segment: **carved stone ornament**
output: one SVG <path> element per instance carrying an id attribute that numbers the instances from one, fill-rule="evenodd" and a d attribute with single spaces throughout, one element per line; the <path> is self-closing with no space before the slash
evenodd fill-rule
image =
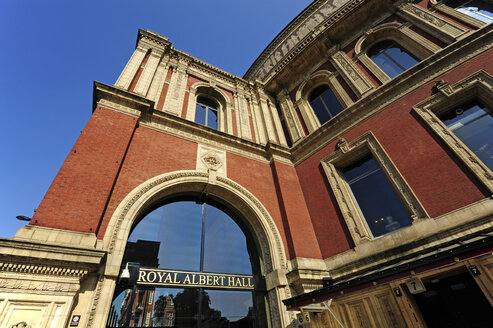
<path id="1" fill-rule="evenodd" d="M 437 80 L 436 82 L 435 80 L 435 84 L 433 87 L 433 93 L 439 92 L 443 93 L 447 97 L 453 94 L 454 92 L 453 88 L 452 87 L 447 81 L 441 80 Z"/>
<path id="2" fill-rule="evenodd" d="M 217 155 L 213 152 L 207 152 L 201 159 L 206 166 L 207 166 L 207 168 L 212 170 L 217 171 L 222 165 L 223 164 Z"/>
<path id="3" fill-rule="evenodd" d="M 441 27 L 446 24 L 445 23 L 444 21 L 440 20 L 436 17 L 420 8 L 412 5 L 406 4 L 405 7 L 408 11 L 433 25 L 440 27 Z"/>
<path id="4" fill-rule="evenodd" d="M 23 322 L 20 322 L 16 324 L 10 326 L 10 328 L 31 328 L 32 326 L 27 324 L 25 321 L 21 321 Z"/>
<path id="5" fill-rule="evenodd" d="M 348 152 L 350 150 L 349 147 L 348 143 L 347 143 L 346 139 L 342 138 L 341 137 L 337 143 L 337 147 L 344 153 Z"/>

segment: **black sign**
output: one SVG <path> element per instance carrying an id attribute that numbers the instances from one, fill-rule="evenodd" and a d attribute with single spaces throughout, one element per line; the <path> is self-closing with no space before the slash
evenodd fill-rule
<path id="1" fill-rule="evenodd" d="M 393 289 L 395 296 L 400 297 L 402 296 L 402 292 L 400 288 L 398 287 L 396 287 Z"/>
<path id="2" fill-rule="evenodd" d="M 138 274 L 137 285 L 143 285 L 169 287 L 201 287 L 212 288 L 231 289 L 254 290 L 254 281 L 253 276 L 248 275 L 223 274 L 199 272 L 191 272 L 171 270 L 151 268 L 140 268 Z"/>
<path id="3" fill-rule="evenodd" d="M 70 327 L 77 327 L 79 325 L 80 319 L 81 316 L 79 315 L 73 315 L 70 323 Z"/>

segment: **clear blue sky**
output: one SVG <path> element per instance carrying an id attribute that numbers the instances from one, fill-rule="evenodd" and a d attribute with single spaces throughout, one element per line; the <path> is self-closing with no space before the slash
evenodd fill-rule
<path id="1" fill-rule="evenodd" d="M 2 150 L 0 160 L 1 183 L 0 194 L 0 237 L 12 237 L 24 223 L 15 219 L 17 215 L 32 216 L 81 131 L 91 116 L 93 80 L 113 84 L 133 52 L 138 29 L 148 29 L 168 37 L 176 48 L 241 77 L 268 43 L 300 12 L 309 4 L 311 0 L 251 0 L 247 1 L 217 0 L 188 1 L 184 0 L 138 1 L 118 0 L 80 1 L 0 0 L 1 49 L 0 54 L 0 106 L 3 122 L 0 132 Z"/>

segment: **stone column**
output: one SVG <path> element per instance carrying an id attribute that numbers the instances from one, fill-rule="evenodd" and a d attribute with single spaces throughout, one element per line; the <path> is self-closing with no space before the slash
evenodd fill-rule
<path id="1" fill-rule="evenodd" d="M 273 120 L 274 126 L 278 141 L 280 145 L 287 146 L 287 142 L 284 133 L 278 111 L 276 107 L 275 102 L 271 99 L 268 101 L 270 112 Z"/>
<path id="2" fill-rule="evenodd" d="M 155 74 L 147 94 L 147 98 L 155 102 L 155 110 L 157 107 L 161 92 L 163 88 L 169 67 L 169 57 L 165 56 L 161 61 L 158 66 Z"/>
<path id="3" fill-rule="evenodd" d="M 165 111 L 175 115 L 180 116 L 182 111 L 183 104 L 186 88 L 188 75 L 187 70 L 187 63 L 180 61 L 173 67 L 173 75 L 172 73 L 169 89 L 165 101 L 163 108 Z"/>
<path id="4" fill-rule="evenodd" d="M 274 123 L 272 117 L 271 110 L 270 110 L 268 97 L 264 94 L 259 94 L 259 105 L 262 116 L 264 120 L 266 133 L 267 135 L 267 141 L 271 141 L 277 144 L 279 142 L 277 139 Z"/>
<path id="5" fill-rule="evenodd" d="M 235 111 L 235 120 L 234 124 L 236 124 L 237 129 L 237 136 L 241 138 L 243 136 L 241 124 L 241 118 L 242 112 L 241 114 L 240 108 L 239 101 L 237 93 L 236 92 L 233 96 L 233 104 Z"/>
<path id="6" fill-rule="evenodd" d="M 238 130 L 242 131 L 241 132 L 242 137 L 247 139 L 252 140 L 252 132 L 250 126 L 250 118 L 247 107 L 246 100 L 245 96 L 243 92 L 237 92 L 235 95 L 235 100 L 238 104 L 238 110 L 240 125 Z"/>
<path id="7" fill-rule="evenodd" d="M 304 132 L 300 122 L 297 116 L 295 109 L 287 91 L 282 89 L 276 96 L 280 106 L 286 122 L 287 128 L 291 136 L 293 142 L 295 142 L 304 136 Z"/>
<path id="8" fill-rule="evenodd" d="M 341 75 L 358 97 L 362 97 L 362 96 L 373 88 L 373 84 L 355 64 L 345 53 L 341 51 L 336 51 L 331 57 L 331 61 Z"/>
<path id="9" fill-rule="evenodd" d="M 132 81 L 140 66 L 147 52 L 147 48 L 141 47 L 143 46 L 138 46 L 135 50 L 129 61 L 116 82 L 115 86 L 122 89 L 128 90 Z"/>
<path id="10" fill-rule="evenodd" d="M 265 145 L 267 142 L 267 135 L 265 126 L 266 126 L 261 110 L 261 108 L 256 95 L 252 94 L 251 109 L 254 114 L 255 122 L 257 126 L 258 131 L 258 135 L 257 142 Z"/>
<path id="11" fill-rule="evenodd" d="M 153 49 L 142 72 L 137 83 L 133 92 L 141 95 L 146 96 L 152 80 L 155 74 L 162 55 L 162 51 L 160 51 Z"/>

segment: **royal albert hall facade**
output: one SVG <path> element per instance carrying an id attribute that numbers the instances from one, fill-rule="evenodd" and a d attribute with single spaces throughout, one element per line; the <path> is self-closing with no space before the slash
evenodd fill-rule
<path id="1" fill-rule="evenodd" d="M 0 239 L 0 327 L 339 327 L 491 327 L 493 315 L 493 23 L 492 0 L 400 0 L 315 0 L 270 43 L 243 77 L 235 76 L 174 48 L 167 38 L 150 31 L 138 30 L 136 49 L 114 85 L 94 82 L 92 115 L 29 223 L 9 239 Z"/>

